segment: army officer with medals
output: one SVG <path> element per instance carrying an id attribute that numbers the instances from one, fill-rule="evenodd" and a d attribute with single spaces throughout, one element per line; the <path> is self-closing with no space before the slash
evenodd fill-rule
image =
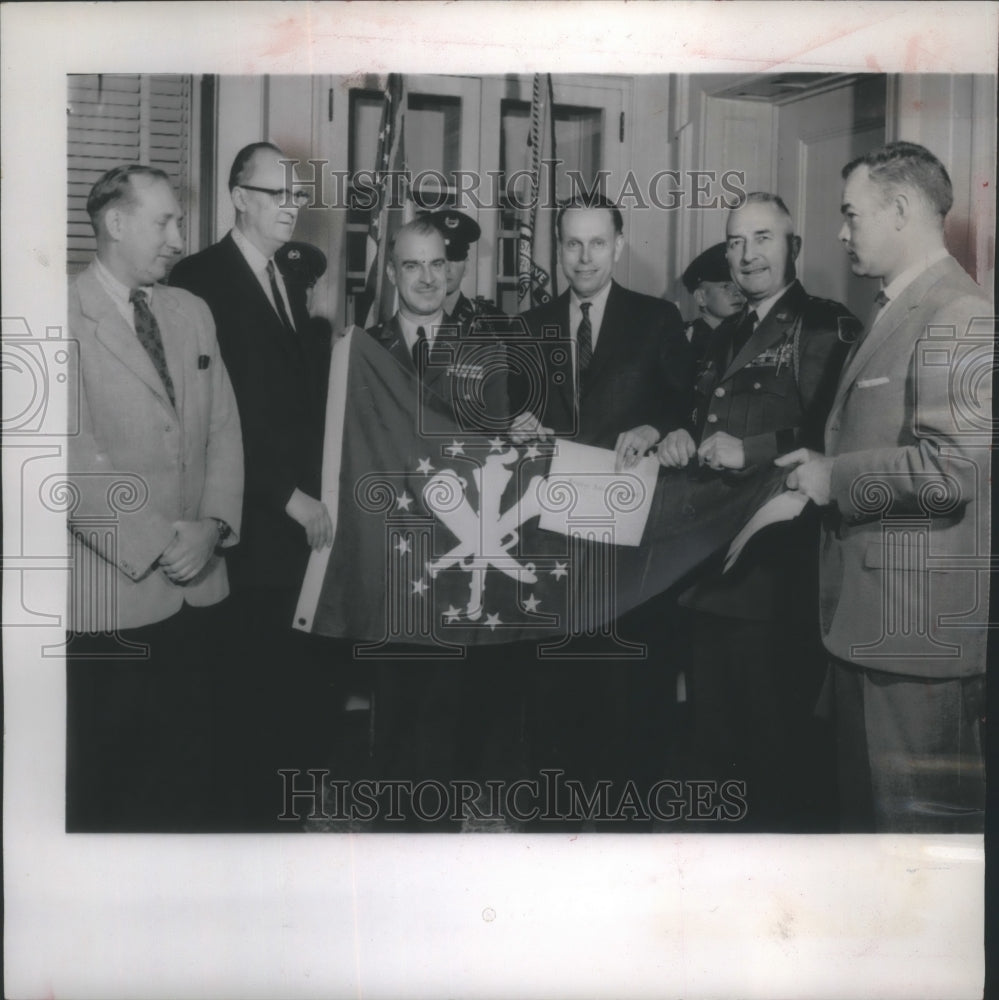
<path id="1" fill-rule="evenodd" d="M 796 830 L 825 822 L 830 788 L 819 790 L 815 772 L 805 774 L 803 764 L 825 748 L 813 730 L 811 711 L 821 680 L 821 649 L 817 627 L 816 567 L 817 523 L 806 516 L 758 534 L 729 575 L 712 568 L 680 600 L 692 611 L 693 645 L 690 679 L 693 716 L 693 753 L 699 776 L 746 781 L 747 827 L 765 831 Z M 748 302 L 743 310 L 721 323 L 708 343 L 696 382 L 695 408 L 690 427 L 670 432 L 658 446 L 659 461 L 669 468 L 694 462 L 738 477 L 801 446 L 822 449 L 824 426 L 847 349 L 859 330 L 859 322 L 841 304 L 809 295 L 795 277 L 795 263 L 801 244 L 786 206 L 776 194 L 754 193 L 730 213 L 727 225 L 727 256 L 732 275 Z"/>

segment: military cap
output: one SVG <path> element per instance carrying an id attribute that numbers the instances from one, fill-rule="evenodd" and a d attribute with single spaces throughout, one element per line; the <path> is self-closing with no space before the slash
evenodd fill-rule
<path id="1" fill-rule="evenodd" d="M 703 281 L 720 282 L 726 282 L 732 280 L 729 265 L 725 256 L 726 244 L 722 242 L 714 245 L 700 254 L 687 268 L 683 273 L 682 280 L 684 287 L 692 294 Z"/>
<path id="2" fill-rule="evenodd" d="M 426 218 L 440 230 L 445 240 L 447 260 L 456 262 L 467 260 L 469 245 L 477 241 L 482 233 L 479 225 L 467 215 L 453 209 L 447 209 L 427 214 Z"/>
<path id="3" fill-rule="evenodd" d="M 287 242 L 275 254 L 275 258 L 283 274 L 290 278 L 310 287 L 325 273 L 327 266 L 326 256 L 316 246 L 303 242 Z"/>

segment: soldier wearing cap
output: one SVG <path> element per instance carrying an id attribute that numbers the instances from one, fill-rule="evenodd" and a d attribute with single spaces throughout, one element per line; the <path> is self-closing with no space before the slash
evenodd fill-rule
<path id="1" fill-rule="evenodd" d="M 427 214 L 427 218 L 439 229 L 445 239 L 446 267 L 446 292 L 444 308 L 448 316 L 461 327 L 462 333 L 466 333 L 474 321 L 483 317 L 504 318 L 503 314 L 492 301 L 480 296 L 471 301 L 462 293 L 460 288 L 466 269 L 469 247 L 479 239 L 481 232 L 479 225 L 467 215 L 452 208 Z"/>
<path id="2" fill-rule="evenodd" d="M 723 320 L 739 311 L 745 301 L 739 286 L 732 278 L 726 255 L 726 244 L 721 242 L 704 251 L 687 267 L 682 276 L 683 285 L 693 298 L 698 310 L 697 316 L 685 325 L 684 331 L 686 338 L 693 348 L 698 362 L 703 358 L 712 332 Z"/>
<path id="3" fill-rule="evenodd" d="M 275 253 L 275 259 L 286 281 L 294 283 L 306 289 L 311 289 L 327 270 L 327 259 L 320 249 L 309 243 L 293 241 L 282 245 Z"/>

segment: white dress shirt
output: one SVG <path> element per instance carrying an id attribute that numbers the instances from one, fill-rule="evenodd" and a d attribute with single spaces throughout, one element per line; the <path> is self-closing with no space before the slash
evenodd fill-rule
<path id="1" fill-rule="evenodd" d="M 108 293 L 119 312 L 131 330 L 135 334 L 134 311 L 134 306 L 130 300 L 131 290 L 116 278 L 103 264 L 100 259 L 96 257 L 96 275 L 100 283 Z M 148 304 L 151 310 L 152 304 L 153 285 L 142 286 L 140 290 L 144 292 Z"/>
<path id="2" fill-rule="evenodd" d="M 428 343 L 432 345 L 438 328 L 443 324 L 444 311 L 442 310 L 431 316 L 422 318 L 416 321 L 404 315 L 401 311 L 397 313 L 397 319 L 407 347 L 411 352 L 418 339 L 417 332 L 419 328 L 423 327 Z"/>
<path id="3" fill-rule="evenodd" d="M 234 241 L 249 265 L 276 314 L 280 315 L 273 297 L 270 278 L 267 272 L 267 265 L 273 258 L 268 258 L 254 245 L 247 238 L 237 226 L 230 230 Z M 276 282 L 283 301 L 289 321 L 294 327 L 294 321 L 289 300 L 281 271 L 275 261 L 274 266 Z"/>

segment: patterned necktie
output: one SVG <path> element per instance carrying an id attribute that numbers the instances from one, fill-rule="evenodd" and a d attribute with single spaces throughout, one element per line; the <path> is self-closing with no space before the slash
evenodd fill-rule
<path id="1" fill-rule="evenodd" d="M 157 322 L 150 309 L 144 292 L 140 289 L 135 289 L 130 294 L 129 300 L 133 306 L 134 323 L 137 336 L 148 355 L 162 381 L 172 405 L 176 406 L 174 386 L 167 366 L 161 334 Z"/>
<path id="2" fill-rule="evenodd" d="M 584 301 L 579 304 L 582 312 L 582 318 L 577 331 L 577 348 L 580 373 L 584 373 L 590 365 L 593 353 L 592 338 L 592 326 L 588 313 L 593 303 Z"/>
<path id="3" fill-rule="evenodd" d="M 266 266 L 276 310 L 283 325 L 288 332 L 294 334 L 295 329 L 289 318 L 276 278 L 275 268 L 273 260 L 268 260 Z"/>
<path id="4" fill-rule="evenodd" d="M 411 350 L 414 367 L 419 371 L 420 365 L 419 361 L 422 344 L 426 343 L 427 339 L 425 328 L 420 325 L 417 330 L 417 338 L 414 342 Z"/>
<path id="5" fill-rule="evenodd" d="M 757 314 L 754 310 L 750 310 L 740 323 L 734 333 L 733 337 L 732 358 L 736 357 L 741 351 L 753 333 L 757 322 Z"/>

